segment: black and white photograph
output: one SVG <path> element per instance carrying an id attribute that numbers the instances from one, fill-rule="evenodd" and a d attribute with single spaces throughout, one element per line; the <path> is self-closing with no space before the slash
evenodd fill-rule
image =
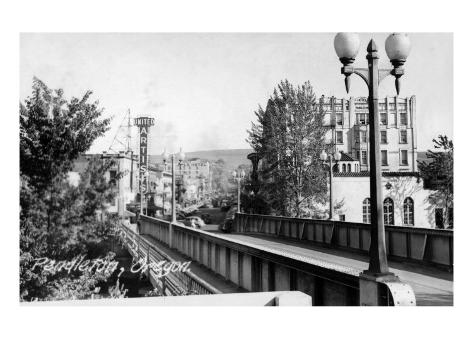
<path id="1" fill-rule="evenodd" d="M 20 36 L 20 149 L 20 302 L 56 302 L 104 303 L 111 298 L 126 302 L 163 305 L 346 306 L 453 306 L 453 206 L 452 33 L 339 33 L 214 33 L 172 34 L 154 33 L 25 33 Z M 428 74 L 442 65 L 444 70 L 432 84 Z M 423 61 L 427 52 L 433 60 Z"/>
<path id="2" fill-rule="evenodd" d="M 222 340 L 222 334 L 235 338 L 247 332 L 268 352 L 278 345 L 261 343 L 270 339 L 271 325 L 280 328 L 273 336 L 280 339 L 283 327 L 305 328 L 299 336 L 307 338 L 311 326 L 334 330 L 326 353 L 347 353 L 332 346 L 343 340 L 341 326 L 366 354 L 385 350 L 367 346 L 370 332 L 381 342 L 383 329 L 415 341 L 414 329 L 424 329 L 417 339 L 435 335 L 416 322 L 439 328 L 454 325 L 450 319 L 471 291 L 463 290 L 463 273 L 468 270 L 467 224 L 468 203 L 454 209 L 454 145 L 460 144 L 462 167 L 469 166 L 467 139 L 454 133 L 454 119 L 466 115 L 455 108 L 469 88 L 456 89 L 455 72 L 469 69 L 456 63 L 460 37 L 454 27 L 410 26 L 391 19 L 385 26 L 366 26 L 374 14 L 356 10 L 356 19 L 367 22 L 362 26 L 344 22 L 349 6 L 332 4 L 333 11 L 302 7 L 297 12 L 313 11 L 313 19 L 345 13 L 338 23 L 316 26 L 296 19 L 278 29 L 270 25 L 285 18 L 282 7 L 274 19 L 258 4 L 250 18 L 268 17 L 259 28 L 243 22 L 237 28 L 222 26 L 225 16 L 206 14 L 213 26 L 181 25 L 190 15 L 191 4 L 181 19 L 159 11 L 159 4 L 149 8 L 130 3 L 136 24 L 87 26 L 87 7 L 76 10 L 57 9 L 25 25 L 19 24 L 15 35 L 17 71 L 11 70 L 18 97 L 14 105 L 19 121 L 8 118 L 17 130 L 8 128 L 4 153 L 12 158 L 11 182 L 3 184 L 9 195 L 3 203 L 8 210 L 8 237 L 16 248 L 5 266 L 17 286 L 12 299 L 24 322 L 51 318 L 50 331 L 79 317 L 105 328 L 117 326 L 116 339 L 106 336 L 109 349 L 134 349 L 128 341 L 138 341 L 142 353 L 145 345 L 162 344 L 187 347 L 196 341 L 181 341 L 192 333 L 202 351 L 207 349 L 200 341 Z M 459 199 L 469 199 L 468 172 L 457 172 L 455 182 L 466 179 L 467 185 L 455 189 Z M 151 11 L 168 26 L 153 27 Z M 80 22 L 79 27 L 67 26 L 67 15 Z M 302 353 L 302 348 L 283 347 L 285 352 Z M 100 22 L 101 13 L 90 14 L 93 24 Z M 409 13 L 408 7 L 398 7 L 392 14 Z M 249 7 L 228 17 L 231 23 Z M 211 351 L 227 353 L 217 344 Z M 229 352 L 243 353 L 239 344 Z M 461 121 L 456 127 L 469 132 Z M 257 328 L 270 332 L 258 336 Z M 181 339 L 167 338 L 168 331 Z M 280 310 L 262 311 L 270 306 Z M 49 350 L 60 351 L 52 343 Z"/>

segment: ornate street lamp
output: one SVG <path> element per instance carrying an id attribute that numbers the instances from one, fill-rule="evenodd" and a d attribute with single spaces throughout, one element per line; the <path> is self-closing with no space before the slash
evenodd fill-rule
<path id="1" fill-rule="evenodd" d="M 329 174 L 329 220 L 333 220 L 334 211 L 333 200 L 333 166 L 341 159 L 341 155 L 337 150 L 333 155 L 331 154 L 327 154 L 324 149 L 320 155 L 320 160 L 325 164 L 328 166 Z M 328 165 L 326 162 L 328 158 Z"/>
<path id="2" fill-rule="evenodd" d="M 240 213 L 240 183 L 243 178 L 244 180 L 245 175 L 245 171 L 243 170 L 236 171 L 235 169 L 232 174 L 234 179 L 237 183 L 237 212 Z"/>
<path id="3" fill-rule="evenodd" d="M 172 223 L 176 223 L 176 201 L 175 203 L 176 196 L 176 191 L 175 166 L 175 156 L 177 155 L 177 157 L 179 161 L 179 165 L 180 167 L 182 162 L 185 158 L 185 155 L 181 148 L 179 153 L 177 154 L 171 154 L 167 153 L 165 149 L 163 153 L 163 158 L 164 166 L 166 167 L 168 161 L 171 160 L 172 187 L 171 199 L 172 211 Z"/>
<path id="4" fill-rule="evenodd" d="M 396 78 L 396 91 L 399 96 L 400 89 L 400 78 L 404 73 L 403 66 L 410 52 L 410 41 L 406 34 L 393 33 L 386 39 L 385 50 L 393 66 L 393 69 L 378 69 L 378 47 L 372 38 L 367 47 L 367 53 L 368 68 L 354 68 L 352 65 L 359 50 L 360 40 L 357 34 L 349 33 L 339 33 L 335 36 L 334 43 L 335 50 L 343 66 L 340 71 L 345 77 L 345 85 L 348 94 L 350 87 L 350 77 L 352 73 L 361 77 L 368 86 L 369 94 L 368 98 L 369 116 L 369 139 L 370 179 L 371 225 L 370 261 L 368 270 L 364 271 L 364 274 L 387 279 L 394 278 L 393 274 L 389 272 L 386 253 L 383 213 L 383 204 L 381 170 L 380 143 L 378 93 L 379 83 L 390 74 Z"/>

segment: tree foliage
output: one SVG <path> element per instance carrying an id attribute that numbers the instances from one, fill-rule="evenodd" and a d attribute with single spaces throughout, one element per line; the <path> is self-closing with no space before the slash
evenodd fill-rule
<path id="1" fill-rule="evenodd" d="M 326 195 L 326 174 L 321 163 L 318 158 L 323 149 L 328 149 L 325 140 L 325 136 L 328 129 L 323 122 L 324 114 L 309 81 L 300 86 L 295 87 L 286 80 L 281 82 L 271 96 L 265 109 L 260 106 L 256 112 L 257 120 L 248 132 L 249 136 L 248 141 L 257 154 L 263 159 L 261 189 L 257 190 L 259 196 L 266 200 L 273 212 L 281 215 L 302 217 L 310 215 L 310 208 L 313 204 L 325 201 Z"/>
<path id="2" fill-rule="evenodd" d="M 213 163 L 212 162 L 211 169 L 212 189 L 217 191 L 219 193 L 226 194 L 229 189 L 229 181 L 230 175 L 229 171 L 227 171 L 226 167 L 226 163 L 224 159 L 219 159 Z"/>
<path id="3" fill-rule="evenodd" d="M 92 159 L 81 176 L 80 183 L 76 186 L 69 183 L 68 174 L 72 169 L 75 160 L 90 148 L 95 139 L 103 135 L 109 127 L 109 119 L 100 120 L 102 110 L 98 108 L 98 102 L 89 102 L 92 93 L 88 92 L 81 98 L 64 99 L 63 90 L 52 90 L 36 77 L 33 82 L 33 93 L 20 106 L 20 295 L 23 300 L 46 299 L 62 294 L 60 290 L 76 290 L 78 294 L 90 293 L 101 278 L 86 277 L 73 281 L 63 273 L 53 274 L 32 268 L 36 258 L 45 257 L 56 260 L 65 260 L 84 253 L 91 256 L 98 251 L 98 247 L 109 235 L 113 221 L 109 219 L 97 220 L 97 211 L 105 211 L 106 206 L 114 197 L 113 181 L 105 180 L 105 173 L 116 163 L 112 160 Z M 68 288 L 70 281 L 75 284 Z"/>
<path id="4" fill-rule="evenodd" d="M 443 135 L 439 135 L 437 139 L 433 139 L 434 147 L 437 151 L 427 150 L 427 156 L 428 160 L 419 162 L 418 165 L 421 176 L 424 180 L 425 186 L 433 190 L 429 197 L 430 202 L 436 207 L 443 209 L 443 220 L 447 222 L 447 226 L 453 227 L 453 220 L 449 220 L 453 217 L 449 213 L 449 209 L 453 209 L 453 159 L 454 149 L 452 140 L 449 140 L 447 136 Z"/>

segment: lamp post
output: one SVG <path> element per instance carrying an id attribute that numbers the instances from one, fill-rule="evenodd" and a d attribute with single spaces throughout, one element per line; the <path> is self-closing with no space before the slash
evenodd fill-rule
<path id="1" fill-rule="evenodd" d="M 237 212 L 240 213 L 240 183 L 243 178 L 244 180 L 245 175 L 245 171 L 244 170 L 240 170 L 236 171 L 235 169 L 232 174 L 234 179 L 237 183 Z"/>
<path id="2" fill-rule="evenodd" d="M 335 162 L 335 164 L 341 159 L 341 155 L 338 151 L 333 154 L 327 154 L 324 149 L 320 155 L 320 160 L 326 164 L 327 164 L 329 172 L 329 220 L 333 220 L 334 213 L 333 198 L 333 167 Z M 327 159 L 328 157 L 328 164 L 326 163 Z"/>
<path id="3" fill-rule="evenodd" d="M 385 50 L 393 66 L 393 69 L 378 69 L 378 47 L 372 38 L 368 44 L 367 53 L 368 68 L 356 68 L 352 66 L 359 49 L 360 41 L 358 35 L 350 33 L 339 33 L 335 36 L 334 45 L 336 53 L 343 65 L 341 72 L 345 77 L 345 86 L 348 94 L 350 87 L 350 77 L 352 73 L 361 77 L 368 87 L 369 129 L 370 192 L 371 214 L 371 236 L 369 268 L 363 273 L 379 278 L 389 278 L 394 276 L 389 270 L 386 252 L 383 213 L 382 178 L 381 171 L 378 89 L 380 82 L 390 74 L 394 76 L 396 91 L 399 96 L 400 89 L 400 78 L 404 73 L 403 66 L 410 51 L 410 41 L 406 34 L 393 33 L 386 39 Z"/>
<path id="4" fill-rule="evenodd" d="M 251 208 L 250 213 L 253 214 L 254 214 L 254 203 L 255 193 L 252 188 L 252 190 L 249 192 Z"/>
<path id="5" fill-rule="evenodd" d="M 165 196 L 166 198 L 165 190 L 164 177 L 164 173 L 163 176 L 163 184 L 162 201 L 162 213 L 164 218 L 165 212 Z"/>
<path id="6" fill-rule="evenodd" d="M 166 149 L 163 153 L 163 161 L 166 168 L 167 161 L 171 160 L 171 164 L 172 186 L 171 200 L 172 210 L 172 219 L 172 223 L 176 223 L 176 204 L 175 200 L 176 196 L 175 186 L 176 188 L 175 173 L 175 155 L 177 154 L 170 154 L 166 152 Z M 179 166 L 185 158 L 185 155 L 181 148 L 179 154 L 178 152 L 177 157 L 179 161 Z"/>
<path id="7" fill-rule="evenodd" d="M 205 198 L 205 179 L 202 175 L 199 180 L 200 180 L 200 194 L 199 198 L 200 200 L 204 200 Z"/>

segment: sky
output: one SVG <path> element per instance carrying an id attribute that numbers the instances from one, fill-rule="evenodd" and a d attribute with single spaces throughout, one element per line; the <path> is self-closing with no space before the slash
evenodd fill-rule
<path id="1" fill-rule="evenodd" d="M 90 152 L 101 152 L 109 149 L 118 130 L 129 109 L 132 117 L 145 115 L 155 117 L 157 123 L 151 128 L 148 154 L 160 154 L 165 148 L 169 152 L 177 152 L 181 146 L 186 151 L 250 148 L 246 140 L 251 123 L 256 120 L 255 112 L 259 105 L 264 106 L 279 81 L 286 79 L 296 85 L 311 81 L 317 95 L 347 97 L 340 69 L 341 65 L 333 48 L 334 33 L 22 33 L 20 37 L 20 101 L 31 95 L 32 80 L 35 75 L 53 89 L 62 88 L 67 97 L 80 97 L 88 90 L 93 90 L 93 99 L 99 101 L 104 110 L 104 117 L 113 117 L 110 131 L 94 143 Z M 432 149 L 432 139 L 443 133 L 453 138 L 453 35 L 448 33 L 410 33 L 412 48 L 406 63 L 401 86 L 401 97 L 417 95 L 417 123 L 418 151 Z M 366 47 L 371 37 L 378 43 L 381 66 L 391 68 L 384 49 L 387 33 L 361 34 L 361 49 L 354 65 L 366 68 Z M 358 76 L 353 76 L 350 96 L 367 96 L 367 87 Z M 395 95 L 394 77 L 389 77 L 382 82 L 379 91 L 380 97 Z"/>

